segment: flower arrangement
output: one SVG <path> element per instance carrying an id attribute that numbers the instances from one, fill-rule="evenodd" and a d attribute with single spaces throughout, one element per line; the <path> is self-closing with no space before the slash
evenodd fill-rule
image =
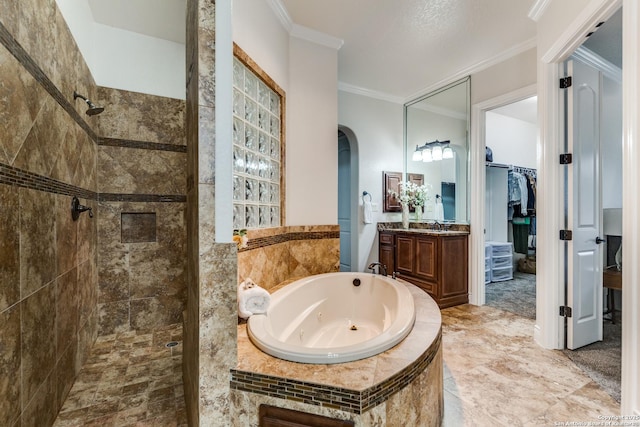
<path id="1" fill-rule="evenodd" d="M 233 240 L 237 245 L 238 249 L 242 249 L 247 247 L 248 243 L 247 230 L 245 229 L 234 229 L 233 232 Z"/>
<path id="2" fill-rule="evenodd" d="M 392 190 L 388 190 L 388 193 L 393 197 L 397 199 L 403 207 L 410 205 L 414 207 L 422 207 L 428 199 L 428 193 L 429 189 L 427 185 L 420 185 L 407 181 L 399 183 L 399 193 Z"/>

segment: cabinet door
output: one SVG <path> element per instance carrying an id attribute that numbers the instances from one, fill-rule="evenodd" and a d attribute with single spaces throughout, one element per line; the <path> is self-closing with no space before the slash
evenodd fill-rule
<path id="1" fill-rule="evenodd" d="M 468 291 L 468 259 L 467 236 L 457 236 L 453 237 L 442 238 L 441 244 L 442 256 L 442 272 L 440 290 L 440 298 L 449 298 L 455 296 L 467 297 Z"/>
<path id="2" fill-rule="evenodd" d="M 380 232 L 379 237 L 379 260 L 387 269 L 389 275 L 395 270 L 394 255 L 395 257 L 394 235 L 391 233 Z"/>
<path id="3" fill-rule="evenodd" d="M 416 251 L 415 268 L 414 272 L 416 276 L 422 279 L 437 282 L 438 278 L 437 271 L 438 260 L 437 241 L 437 237 L 426 236 L 416 238 Z"/>
<path id="4" fill-rule="evenodd" d="M 413 274 L 413 270 L 415 245 L 415 238 L 412 236 L 396 235 L 396 271 L 402 274 L 409 275 Z"/>

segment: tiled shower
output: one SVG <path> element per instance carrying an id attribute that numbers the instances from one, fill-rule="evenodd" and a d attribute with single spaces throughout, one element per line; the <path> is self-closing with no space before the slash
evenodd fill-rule
<path id="1" fill-rule="evenodd" d="M 97 87 L 54 1 L 30 0 L 22 2 L 0 1 L 0 194 L 0 426 L 50 426 L 98 336 L 131 330 L 146 330 L 181 323 L 186 296 L 186 218 L 186 149 L 183 101 L 101 87 Z M 106 108 L 100 116 L 86 116 L 87 104 L 72 97 L 75 90 Z M 85 212 L 75 221 L 71 220 L 71 201 L 74 194 L 95 213 L 93 219 Z"/>

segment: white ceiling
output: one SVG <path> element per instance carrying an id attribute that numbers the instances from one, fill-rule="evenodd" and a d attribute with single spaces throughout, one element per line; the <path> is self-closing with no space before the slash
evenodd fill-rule
<path id="1" fill-rule="evenodd" d="M 535 35 L 535 24 L 527 15 L 535 0 L 323 0 L 319 1 L 301 0 L 267 0 L 272 3 L 282 3 L 294 23 L 344 40 L 344 44 L 338 53 L 339 80 L 341 84 L 404 99 L 440 82 L 448 82 L 453 75 L 500 57 L 506 52 L 518 52 L 533 46 Z M 185 31 L 185 0 L 88 0 L 95 22 L 177 42 L 184 43 Z"/>
<path id="2" fill-rule="evenodd" d="M 184 44 L 186 32 L 186 0 L 88 0 L 89 5 L 94 19 L 97 23 L 179 43 Z"/>
<path id="3" fill-rule="evenodd" d="M 513 118 L 527 122 L 536 125 L 537 123 L 537 95 L 529 98 L 516 102 L 491 110 L 491 112 Z"/>
<path id="4" fill-rule="evenodd" d="M 619 9 L 616 13 L 605 22 L 584 42 L 584 46 L 620 68 L 622 68 L 622 9 Z"/>
<path id="5" fill-rule="evenodd" d="M 445 81 L 461 70 L 469 69 L 509 50 L 517 49 L 523 45 L 532 47 L 536 32 L 535 23 L 527 16 L 534 0 L 328 0 L 316 1 L 294 0 L 281 0 L 295 23 L 345 40 L 338 57 L 339 79 L 341 83 L 404 98 L 409 97 L 436 83 Z"/>

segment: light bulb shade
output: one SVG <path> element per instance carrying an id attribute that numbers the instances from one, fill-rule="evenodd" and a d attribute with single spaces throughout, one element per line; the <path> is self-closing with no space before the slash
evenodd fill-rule
<path id="1" fill-rule="evenodd" d="M 443 149 L 442 156 L 443 159 L 452 159 L 453 157 L 453 150 L 449 147 L 448 146 Z"/>
<path id="2" fill-rule="evenodd" d="M 422 159 L 422 153 L 416 146 L 416 149 L 413 154 L 412 159 L 414 161 L 421 161 Z"/>
<path id="3" fill-rule="evenodd" d="M 431 162 L 433 161 L 431 149 L 424 149 L 422 152 L 422 161 L 425 162 Z"/>
<path id="4" fill-rule="evenodd" d="M 434 161 L 437 161 L 442 160 L 443 156 L 443 151 L 441 146 L 434 146 L 432 150 L 432 157 Z"/>

